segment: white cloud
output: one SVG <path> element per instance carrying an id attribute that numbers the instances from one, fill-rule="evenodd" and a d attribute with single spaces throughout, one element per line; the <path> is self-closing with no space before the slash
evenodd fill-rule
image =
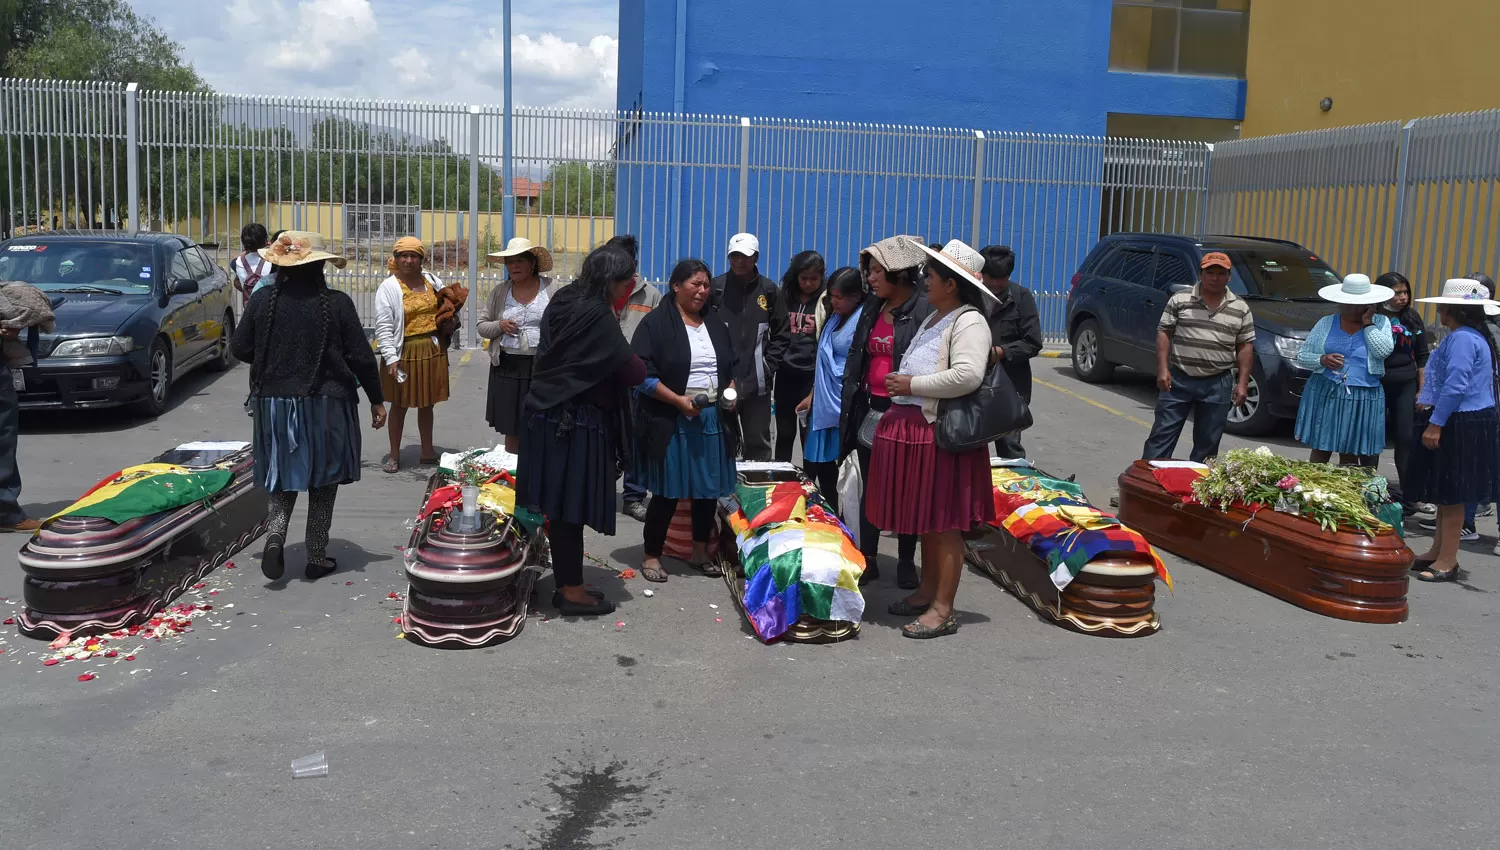
<path id="1" fill-rule="evenodd" d="M 585 44 L 568 41 L 548 31 L 535 38 L 524 34 L 514 35 L 512 61 L 517 102 L 524 105 L 542 105 L 581 108 L 614 108 L 617 74 L 618 39 L 605 35 L 596 35 Z M 493 30 L 473 51 L 463 51 L 458 60 L 481 80 L 498 89 L 503 85 L 503 36 Z"/>
<path id="2" fill-rule="evenodd" d="M 379 28 L 370 0 L 302 0 L 292 12 L 279 0 L 234 0 L 227 12 L 236 30 L 255 29 L 269 42 L 269 54 L 263 54 L 270 68 L 291 72 L 323 72 L 337 65 L 362 64 L 370 45 L 377 37 Z"/>
<path id="3" fill-rule="evenodd" d="M 400 82 L 409 89 L 424 87 L 432 83 L 434 78 L 429 64 L 422 52 L 415 48 L 409 48 L 391 59 L 391 64 Z"/>

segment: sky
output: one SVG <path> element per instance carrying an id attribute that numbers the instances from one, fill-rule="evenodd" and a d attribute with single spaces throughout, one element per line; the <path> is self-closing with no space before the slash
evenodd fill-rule
<path id="1" fill-rule="evenodd" d="M 183 56 L 218 93 L 501 104 L 503 97 L 503 28 L 500 0 L 208 0 L 189 4 L 176 0 L 130 0 L 137 12 L 149 16 L 183 48 Z M 615 108 L 618 0 L 513 0 L 513 90 L 517 106 L 611 109 Z"/>

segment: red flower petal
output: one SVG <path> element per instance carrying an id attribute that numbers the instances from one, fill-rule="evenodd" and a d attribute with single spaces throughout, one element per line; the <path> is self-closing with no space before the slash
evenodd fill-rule
<path id="1" fill-rule="evenodd" d="M 95 674 L 90 672 L 81 674 L 76 678 L 80 682 L 85 682 L 90 681 L 96 678 Z"/>
<path id="2" fill-rule="evenodd" d="M 216 595 L 220 592 L 217 590 L 211 590 L 208 595 L 212 596 Z"/>
<path id="3" fill-rule="evenodd" d="M 53 658 L 55 659 L 47 659 L 43 662 L 45 666 L 54 666 L 58 664 L 60 660 Z"/>
<path id="4" fill-rule="evenodd" d="M 111 657 L 109 658 L 117 657 L 118 653 L 116 650 L 109 650 L 105 653 L 105 657 Z"/>
<path id="5" fill-rule="evenodd" d="M 11 618 L 6 618 L 3 622 L 4 625 L 12 625 L 15 621 L 13 617 L 9 617 Z"/>
<path id="6" fill-rule="evenodd" d="M 132 654 L 130 654 L 125 656 L 125 660 L 130 661 L 131 661 L 135 660 L 135 656 Z"/>
<path id="7" fill-rule="evenodd" d="M 237 567 L 233 561 L 230 561 L 225 564 L 226 569 L 234 569 Z"/>
<path id="8" fill-rule="evenodd" d="M 192 586 L 192 589 L 202 589 L 206 585 L 203 583 L 197 583 Z"/>
<path id="9" fill-rule="evenodd" d="M 389 593 L 387 598 L 392 599 L 400 599 L 399 594 L 393 591 Z"/>

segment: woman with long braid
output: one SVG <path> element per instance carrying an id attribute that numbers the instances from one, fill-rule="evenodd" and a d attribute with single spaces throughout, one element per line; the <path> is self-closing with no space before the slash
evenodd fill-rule
<path id="1" fill-rule="evenodd" d="M 249 409 L 254 420 L 253 441 L 256 485 L 270 492 L 268 531 L 261 569 L 268 579 L 279 580 L 284 572 L 283 551 L 291 515 L 300 491 L 310 494 L 306 531 L 306 578 L 314 580 L 335 572 L 337 563 L 326 555 L 337 487 L 359 480 L 362 449 L 356 390 L 362 386 L 371 404 L 372 428 L 381 429 L 387 420 L 378 364 L 349 295 L 327 288 L 324 262 L 343 268 L 345 259 L 324 251 L 320 234 L 288 231 L 259 254 L 278 269 L 276 286 L 254 293 L 232 341 L 233 355 L 251 365 Z"/>

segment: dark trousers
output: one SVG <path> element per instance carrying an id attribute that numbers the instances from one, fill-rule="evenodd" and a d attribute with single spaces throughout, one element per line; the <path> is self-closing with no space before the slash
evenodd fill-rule
<path id="1" fill-rule="evenodd" d="M 643 534 L 645 554 L 649 557 L 661 557 L 671 521 L 677 509 L 678 500 L 666 498 L 658 494 L 652 496 L 648 504 Z M 694 499 L 691 503 L 692 537 L 695 542 L 706 543 L 711 541 L 717 516 L 717 502 L 713 499 Z"/>
<path id="2" fill-rule="evenodd" d="M 861 472 L 861 477 L 865 484 L 860 507 L 860 549 L 867 559 L 875 557 L 878 553 L 880 531 L 868 520 L 867 501 L 871 450 L 859 445 L 856 450 Z M 919 536 L 912 534 L 897 534 L 899 563 L 914 563 Z"/>
<path id="3" fill-rule="evenodd" d="M 25 521 L 27 517 L 19 502 L 22 486 L 17 460 L 19 425 L 19 406 L 11 371 L 0 361 L 0 524 L 15 525 Z"/>
<path id="4" fill-rule="evenodd" d="M 1170 389 L 1159 394 L 1154 424 L 1145 444 L 1142 457 L 1147 460 L 1171 458 L 1188 416 L 1192 415 L 1194 422 L 1191 460 L 1200 463 L 1218 454 L 1220 442 L 1231 406 L 1233 383 L 1232 374 L 1228 371 L 1209 377 L 1193 377 L 1173 368 L 1171 372 L 1172 384 Z"/>
<path id="5" fill-rule="evenodd" d="M 649 495 L 645 488 L 639 484 L 639 474 L 633 466 L 623 475 L 622 485 L 624 502 L 628 503 L 643 502 Z M 632 422 L 634 418 L 634 394 L 632 394 Z"/>
<path id="6" fill-rule="evenodd" d="M 774 391 L 776 431 L 774 459 L 781 462 L 791 462 L 796 439 L 801 431 L 796 406 L 812 392 L 814 373 L 783 369 L 777 374 Z"/>
<path id="7" fill-rule="evenodd" d="M 583 582 L 584 536 L 584 526 L 577 524 L 563 522 L 554 518 L 548 518 L 548 538 L 551 549 L 552 567 L 557 588 L 582 586 Z"/>
<path id="8" fill-rule="evenodd" d="M 814 482 L 822 496 L 826 499 L 836 515 L 841 512 L 837 483 L 838 471 L 838 462 L 804 462 L 804 473 Z"/>
<path id="9" fill-rule="evenodd" d="M 1417 382 L 1414 378 L 1410 380 L 1384 384 L 1387 413 L 1386 421 L 1387 433 L 1392 440 L 1394 449 L 1394 460 L 1397 471 L 1397 485 L 1389 489 L 1394 501 L 1405 504 L 1403 482 L 1407 473 L 1412 441 L 1416 439 L 1415 426 L 1415 401 L 1417 393 Z"/>
<path id="10" fill-rule="evenodd" d="M 734 420 L 734 427 L 740 438 L 742 459 L 752 461 L 771 461 L 773 456 L 771 431 L 772 417 L 771 411 L 772 401 L 770 394 L 760 395 L 742 395 L 738 398 L 735 411 L 726 417 Z"/>
<path id="11" fill-rule="evenodd" d="M 1026 458 L 1025 451 L 1021 441 L 1021 433 L 1020 431 L 1004 435 L 994 443 L 995 452 L 997 457 L 1006 458 Z"/>

